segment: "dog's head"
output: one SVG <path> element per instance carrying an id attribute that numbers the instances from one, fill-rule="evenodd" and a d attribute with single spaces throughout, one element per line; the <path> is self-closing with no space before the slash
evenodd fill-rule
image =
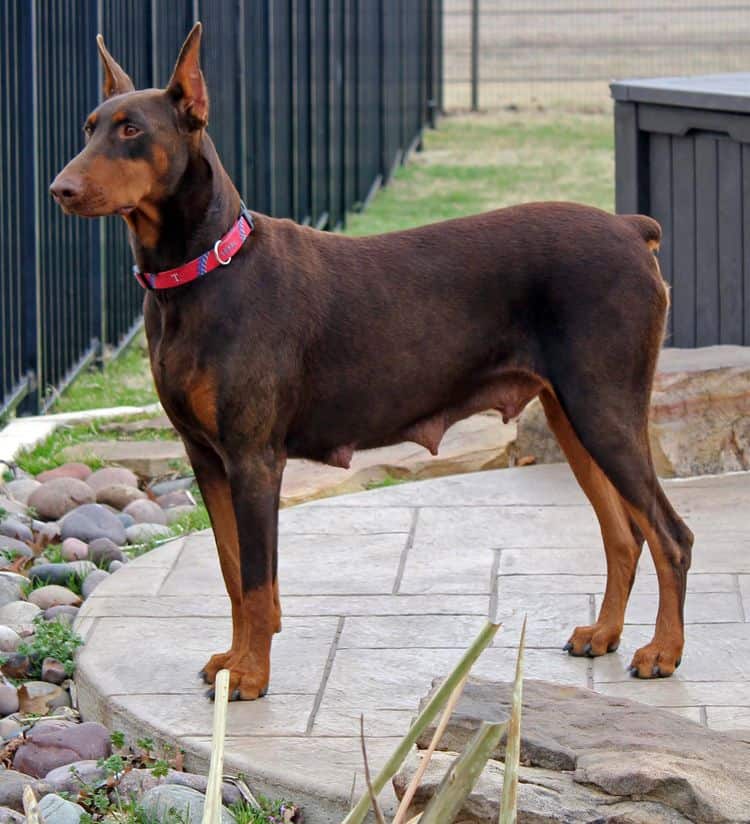
<path id="1" fill-rule="evenodd" d="M 137 209 L 147 213 L 155 210 L 175 189 L 186 169 L 191 152 L 196 151 L 208 119 L 208 93 L 199 62 L 201 23 L 196 23 L 183 45 L 170 81 L 165 89 L 135 90 L 132 80 L 106 49 L 101 34 L 96 38 L 103 66 L 103 101 L 87 118 L 84 125 L 85 148 L 58 173 L 49 191 L 65 212 L 90 217 L 119 214 L 127 217 Z"/>

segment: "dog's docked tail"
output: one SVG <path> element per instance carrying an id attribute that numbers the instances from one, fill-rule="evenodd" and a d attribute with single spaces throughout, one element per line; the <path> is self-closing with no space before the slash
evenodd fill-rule
<path id="1" fill-rule="evenodd" d="M 646 243 L 650 250 L 655 252 L 659 250 L 662 234 L 661 227 L 657 221 L 650 217 L 638 214 L 631 215 L 622 215 L 620 216 L 636 229 Z"/>

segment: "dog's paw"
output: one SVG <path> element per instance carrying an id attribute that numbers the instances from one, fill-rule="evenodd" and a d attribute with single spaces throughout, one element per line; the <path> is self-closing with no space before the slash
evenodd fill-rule
<path id="1" fill-rule="evenodd" d="M 594 624 L 596 625 L 577 627 L 564 647 L 563 650 L 574 656 L 597 657 L 616 650 L 619 644 L 621 632 L 621 628 L 603 624 Z"/>
<path id="2" fill-rule="evenodd" d="M 213 654 L 204 667 L 199 671 L 198 675 L 206 684 L 213 684 L 219 670 L 223 669 L 228 667 L 229 661 L 232 655 L 232 650 L 223 653 Z"/>
<path id="3" fill-rule="evenodd" d="M 650 643 L 636 651 L 628 670 L 632 676 L 640 678 L 648 678 L 667 677 L 672 675 L 681 662 L 682 646 L 674 643 L 665 644 L 655 639 Z"/>
<path id="4" fill-rule="evenodd" d="M 254 700 L 264 697 L 268 690 L 268 675 L 251 670 L 243 670 L 230 666 L 226 667 L 230 670 L 229 695 L 229 701 L 247 700 Z M 215 700 L 215 688 L 213 687 L 206 692 L 206 696 L 211 700 Z"/>

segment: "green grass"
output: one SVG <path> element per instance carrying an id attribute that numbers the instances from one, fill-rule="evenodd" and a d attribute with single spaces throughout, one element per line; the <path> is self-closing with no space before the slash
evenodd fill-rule
<path id="1" fill-rule="evenodd" d="M 69 412 L 89 409 L 122 406 L 141 406 L 154 403 L 158 400 L 151 375 L 144 334 L 140 334 L 135 339 L 118 358 L 110 361 L 103 370 L 94 365 L 79 376 L 54 404 L 51 412 Z"/>

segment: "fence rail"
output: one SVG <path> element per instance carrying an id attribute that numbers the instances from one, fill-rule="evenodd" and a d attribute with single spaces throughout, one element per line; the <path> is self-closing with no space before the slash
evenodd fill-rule
<path id="1" fill-rule="evenodd" d="M 101 30 L 113 55 L 132 76 L 137 87 L 163 86 L 167 81 L 180 46 L 195 18 L 204 22 L 203 63 L 211 98 L 210 130 L 226 168 L 252 209 L 333 230 L 345 226 L 346 211 L 363 206 L 417 142 L 441 105 L 442 0 L 193 0 L 4 0 L 0 26 L 0 416 L 16 407 L 23 412 L 43 412 L 80 369 L 104 353 L 117 351 L 139 325 L 142 294 L 129 275 L 131 261 L 124 228 L 118 221 L 63 217 L 46 193 L 50 180 L 81 147 L 81 123 L 98 100 L 101 77 L 94 37 Z"/>

